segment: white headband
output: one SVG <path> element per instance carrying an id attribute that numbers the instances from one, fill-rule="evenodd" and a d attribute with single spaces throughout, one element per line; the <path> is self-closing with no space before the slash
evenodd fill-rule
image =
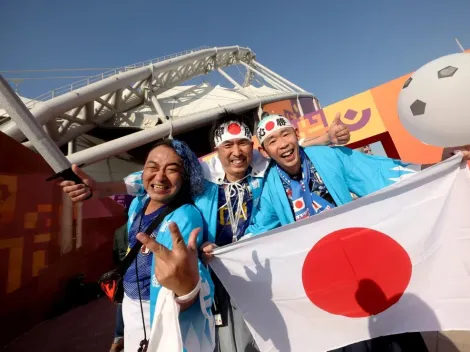
<path id="1" fill-rule="evenodd" d="M 215 147 L 219 146 L 223 143 L 230 140 L 237 139 L 246 139 L 251 140 L 252 136 L 251 132 L 246 124 L 235 121 L 229 121 L 219 126 L 214 132 L 214 141 Z"/>
<path id="2" fill-rule="evenodd" d="M 274 132 L 286 127 L 295 128 L 288 119 L 283 116 L 279 115 L 270 115 L 261 120 L 257 128 L 257 132 L 256 133 L 261 145 L 267 137 Z"/>

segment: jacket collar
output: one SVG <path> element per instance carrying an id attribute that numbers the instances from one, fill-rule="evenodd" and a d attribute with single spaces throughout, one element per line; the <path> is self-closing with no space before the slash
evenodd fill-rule
<path id="1" fill-rule="evenodd" d="M 222 184 L 226 175 L 221 162 L 216 153 L 210 160 L 200 162 L 203 169 L 204 178 L 208 181 L 217 184 Z M 269 159 L 264 158 L 257 150 L 253 150 L 253 157 L 251 165 L 252 170 L 249 176 L 259 178 L 263 178 L 267 169 L 269 165 Z"/>

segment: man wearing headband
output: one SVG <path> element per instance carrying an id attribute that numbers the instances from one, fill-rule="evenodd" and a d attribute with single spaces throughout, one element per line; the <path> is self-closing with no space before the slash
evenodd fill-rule
<path id="1" fill-rule="evenodd" d="M 212 259 L 212 252 L 215 247 L 226 245 L 239 240 L 243 236 L 258 205 L 263 185 L 263 178 L 269 163 L 259 152 L 253 150 L 252 133 L 249 120 L 238 114 L 225 113 L 214 124 L 211 131 L 211 139 L 217 155 L 208 162 L 202 164 L 205 177 L 208 182 L 203 196 L 196 200 L 196 204 L 203 214 L 203 218 L 207 221 L 207 241 L 201 248 L 203 258 L 208 262 Z M 213 275 L 215 287 L 215 302 L 217 345 L 216 351 L 227 352 L 257 351 L 256 345 L 240 311 L 236 309 L 227 292 L 215 275 Z M 341 135 L 337 138 L 344 138 L 344 129 L 340 129 Z M 347 141 L 349 140 L 349 131 L 346 131 Z M 331 132 L 332 138 L 337 136 L 333 134 L 334 128 Z M 326 139 L 318 141 L 327 144 Z"/>
<path id="2" fill-rule="evenodd" d="M 384 157 L 364 154 L 344 147 L 331 148 L 320 146 L 303 148 L 299 146 L 297 132 L 287 118 L 279 115 L 268 115 L 259 123 L 256 133 L 260 143 L 260 151 L 266 158 L 271 158 L 272 162 L 266 173 L 264 187 L 260 201 L 250 225 L 246 231 L 246 237 L 263 233 L 272 229 L 298 221 L 352 201 L 351 192 L 361 197 L 379 190 L 415 173 L 417 168 L 410 164 Z M 374 339 L 373 345 L 370 340 L 361 342 L 342 348 L 337 351 L 385 351 L 397 342 L 400 347 L 419 352 L 427 350 L 420 333 L 408 333 Z M 468 147 L 464 152 L 464 158 L 468 159 L 470 155 Z M 445 150 L 443 159 L 452 154 Z M 380 348 L 371 347 L 380 345 Z"/>
<path id="3" fill-rule="evenodd" d="M 260 201 L 260 209 L 246 233 L 255 235 L 314 215 L 326 210 L 345 204 L 352 200 L 350 191 L 361 197 L 372 193 L 416 172 L 416 167 L 399 161 L 383 157 L 368 155 L 342 147 L 335 147 L 313 146 L 304 148 L 299 146 L 297 132 L 289 120 L 280 115 L 268 115 L 258 125 L 256 134 L 261 146 L 259 151 L 266 157 L 272 160 L 271 166 L 266 174 L 264 191 Z"/>

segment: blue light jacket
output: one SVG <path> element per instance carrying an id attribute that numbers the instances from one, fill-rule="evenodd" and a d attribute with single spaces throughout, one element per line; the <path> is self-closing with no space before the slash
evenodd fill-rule
<path id="1" fill-rule="evenodd" d="M 184 348 L 184 352 L 191 351 L 198 351 L 213 350 L 215 345 L 214 324 L 211 308 L 213 302 L 214 288 L 208 269 L 198 260 L 199 271 L 201 282 L 200 296 L 191 307 L 180 313 L 179 318 L 181 332 Z M 172 238 L 168 226 L 169 222 L 175 222 L 178 226 L 185 242 L 187 245 L 190 234 L 193 229 L 203 227 L 203 221 L 200 213 L 193 205 L 187 204 L 178 208 L 166 216 L 160 225 L 153 233 L 157 241 L 169 249 L 172 249 Z M 152 277 L 150 289 L 150 317 L 152 325 L 157 300 L 161 287 L 154 274 L 155 262 L 153 257 L 152 264 Z M 147 193 L 143 196 L 139 196 L 134 199 L 131 204 L 129 210 L 128 230 L 129 230 L 136 216 L 145 204 L 148 198 Z M 202 245 L 203 237 L 202 231 L 200 232 L 197 241 L 198 246 Z"/>
<path id="2" fill-rule="evenodd" d="M 340 206 L 353 200 L 351 191 L 360 197 L 368 195 L 416 173 L 416 165 L 405 163 L 401 161 L 384 157 L 364 154 L 345 147 L 312 146 L 303 149 L 312 162 L 337 205 Z M 246 236 L 257 235 L 295 221 L 290 203 L 276 168 L 271 165 L 266 173 L 265 184 L 261 197 L 258 208 L 252 217 L 251 223 L 245 232 Z"/>
<path id="3" fill-rule="evenodd" d="M 225 178 L 225 172 L 220 161 L 217 157 L 213 157 L 208 163 L 205 162 L 201 163 L 206 181 L 205 192 L 201 195 L 194 198 L 195 204 L 202 214 L 204 221 L 204 227 L 205 241 L 209 241 L 215 243 L 218 219 L 218 189 L 220 184 L 222 184 Z M 264 175 L 269 165 L 269 160 L 265 159 L 258 151 L 253 151 L 253 159 L 251 164 L 252 170 L 248 178 L 248 182 L 252 191 L 253 203 L 251 218 L 253 218 L 256 212 L 259 207 L 259 203 L 263 187 Z"/>

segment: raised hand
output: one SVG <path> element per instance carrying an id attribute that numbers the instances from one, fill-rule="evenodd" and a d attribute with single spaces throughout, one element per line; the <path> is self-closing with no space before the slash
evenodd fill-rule
<path id="1" fill-rule="evenodd" d="M 73 202 L 79 202 L 85 200 L 96 187 L 96 181 L 95 181 L 75 164 L 72 165 L 72 170 L 75 174 L 81 178 L 84 184 L 77 184 L 72 181 L 63 181 L 59 183 L 59 186 L 62 187 L 63 192 L 67 194 Z"/>
<path id="2" fill-rule="evenodd" d="M 350 139 L 350 133 L 349 129 L 346 125 L 341 122 L 340 117 L 341 119 L 341 113 L 336 113 L 335 118 L 329 128 L 328 133 L 329 138 L 331 143 L 337 145 L 343 145 L 348 143 Z"/>
<path id="3" fill-rule="evenodd" d="M 186 245 L 177 225 L 173 223 L 168 224 L 172 239 L 173 248 L 171 250 L 157 242 L 157 241 L 144 233 L 137 234 L 137 239 L 145 246 L 151 250 L 155 257 L 155 275 L 157 280 L 161 285 L 174 292 L 178 296 L 184 296 L 191 292 L 197 285 L 199 281 L 198 256 L 197 247 L 197 238 L 200 228 L 194 229 L 191 233 L 188 241 L 188 245 Z"/>

